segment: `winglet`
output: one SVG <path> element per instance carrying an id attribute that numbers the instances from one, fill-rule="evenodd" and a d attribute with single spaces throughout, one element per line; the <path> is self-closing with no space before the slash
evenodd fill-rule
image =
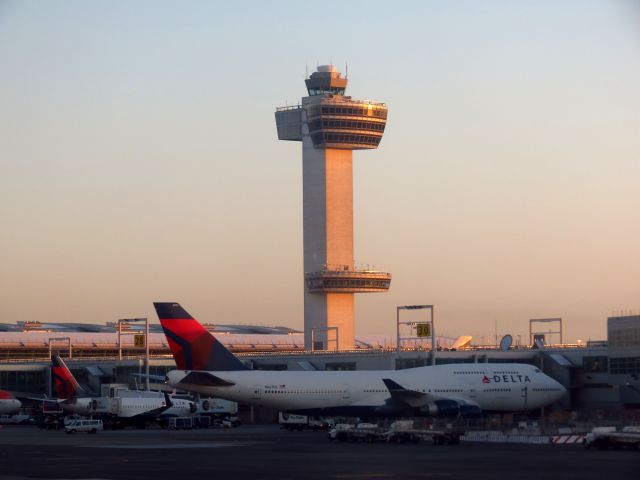
<path id="1" fill-rule="evenodd" d="M 386 378 L 383 381 L 385 385 L 388 389 L 390 392 L 397 391 L 402 391 L 406 390 L 406 389 L 393 380 Z"/>
<path id="2" fill-rule="evenodd" d="M 389 379 L 382 379 L 392 396 L 402 397 L 403 399 L 412 398 L 421 398 L 427 396 L 423 393 L 415 390 L 408 389 L 402 386 L 393 380 Z"/>

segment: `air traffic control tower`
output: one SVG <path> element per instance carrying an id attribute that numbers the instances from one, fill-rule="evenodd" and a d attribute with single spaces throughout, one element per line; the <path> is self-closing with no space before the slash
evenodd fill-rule
<path id="1" fill-rule="evenodd" d="M 385 128 L 388 108 L 382 103 L 356 100 L 344 95 L 348 80 L 340 75 L 334 66 L 320 66 L 305 81 L 308 93 L 297 106 L 278 108 L 275 114 L 279 140 L 302 141 L 303 179 L 303 224 L 304 258 L 304 325 L 306 349 L 351 349 L 355 348 L 354 293 L 387 292 L 391 281 L 391 274 L 370 269 L 357 269 L 354 261 L 353 238 L 353 183 L 352 150 L 377 149 Z"/>

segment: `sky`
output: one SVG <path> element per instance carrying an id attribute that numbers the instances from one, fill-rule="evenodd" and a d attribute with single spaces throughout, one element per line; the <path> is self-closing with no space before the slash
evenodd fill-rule
<path id="1" fill-rule="evenodd" d="M 470 334 L 481 344 L 505 333 L 527 337 L 530 318 L 563 317 L 564 341 L 606 339 L 606 318 L 614 313 L 640 310 L 640 3 L 633 0 L 445 1 L 327 1 L 315 9 L 305 2 L 0 1 L 0 322 L 105 322 L 145 315 L 156 322 L 152 301 L 178 301 L 202 321 L 303 327 L 302 206 L 301 144 L 276 140 L 275 107 L 296 104 L 304 94 L 305 71 L 330 62 L 349 75 L 348 95 L 388 103 L 390 117 L 379 149 L 354 153 L 355 261 L 393 273 L 390 292 L 356 296 L 356 334 L 394 334 L 397 305 L 434 304 L 438 334 L 453 336 Z"/>

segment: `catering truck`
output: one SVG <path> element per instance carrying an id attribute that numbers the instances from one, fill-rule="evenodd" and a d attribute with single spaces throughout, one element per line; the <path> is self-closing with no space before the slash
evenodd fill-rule
<path id="1" fill-rule="evenodd" d="M 291 431 L 301 431 L 306 429 L 310 429 L 315 431 L 322 430 L 327 430 L 329 427 L 329 422 L 323 420 L 315 417 L 303 415 L 292 414 L 281 412 L 279 412 L 279 423 L 282 428 Z"/>

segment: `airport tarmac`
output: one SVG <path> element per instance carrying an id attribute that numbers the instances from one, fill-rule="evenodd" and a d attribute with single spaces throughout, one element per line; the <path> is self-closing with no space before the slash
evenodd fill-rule
<path id="1" fill-rule="evenodd" d="M 235 429 L 217 430 L 168 431 L 159 429 L 143 430 L 105 431 L 94 435 L 81 434 L 69 435 L 61 431 L 45 431 L 26 426 L 9 426 L 0 430 L 0 480 L 14 480 L 27 478 L 74 479 L 218 478 L 223 479 L 398 479 L 425 478 L 478 480 L 505 477 L 510 480 L 550 478 L 557 479 L 598 479 L 614 477 L 618 480 L 637 479 L 640 468 L 640 452 L 627 450 L 613 451 L 586 451 L 579 445 L 529 445 L 468 443 L 452 446 L 344 443 L 329 442 L 324 432 L 286 432 L 274 425 L 244 426 Z"/>

